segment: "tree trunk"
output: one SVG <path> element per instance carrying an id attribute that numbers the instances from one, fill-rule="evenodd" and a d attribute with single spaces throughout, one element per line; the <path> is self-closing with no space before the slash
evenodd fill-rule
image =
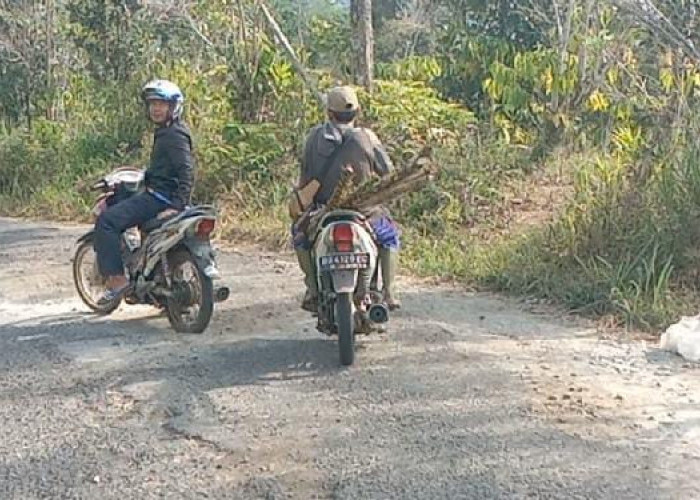
<path id="1" fill-rule="evenodd" d="M 55 120 L 54 93 L 53 65 L 54 57 L 54 8 L 55 10 L 54 0 L 46 0 L 46 83 L 46 87 L 50 97 L 47 106 L 46 115 L 49 120 Z"/>
<path id="2" fill-rule="evenodd" d="M 353 46 L 355 57 L 355 82 L 371 92 L 372 88 L 374 59 L 374 39 L 372 21 L 372 0 L 351 0 L 351 16 L 353 32 Z"/>
<path id="3" fill-rule="evenodd" d="M 554 0 L 553 5 L 555 12 L 557 24 L 558 46 L 558 62 L 556 78 L 558 81 L 565 76 L 567 61 L 569 55 L 568 52 L 572 36 L 572 25 L 575 8 L 575 0 L 568 0 L 568 4 L 564 13 L 558 3 L 561 0 Z M 555 85 L 550 103 L 550 111 L 557 114 L 562 106 L 561 97 L 559 90 Z"/>

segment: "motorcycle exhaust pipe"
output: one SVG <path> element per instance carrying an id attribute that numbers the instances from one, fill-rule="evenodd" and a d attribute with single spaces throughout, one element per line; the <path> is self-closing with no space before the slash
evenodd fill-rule
<path id="1" fill-rule="evenodd" d="M 369 318 L 372 322 L 377 324 L 386 323 L 389 318 L 389 310 L 386 305 L 382 304 L 372 304 L 369 309 Z"/>
<path id="2" fill-rule="evenodd" d="M 223 287 L 219 287 L 214 290 L 214 296 L 215 302 L 222 302 L 228 299 L 228 298 L 230 294 L 230 290 L 228 287 L 222 286 Z"/>

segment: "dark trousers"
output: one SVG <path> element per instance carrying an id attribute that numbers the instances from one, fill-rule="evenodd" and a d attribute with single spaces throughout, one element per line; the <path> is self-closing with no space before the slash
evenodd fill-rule
<path id="1" fill-rule="evenodd" d="M 159 213 L 167 208 L 167 204 L 157 199 L 147 191 L 133 196 L 108 208 L 98 218 L 95 225 L 94 246 L 97 256 L 97 260 L 100 272 L 104 277 L 123 275 L 124 269 L 121 252 L 121 243 L 120 238 L 123 232 L 128 228 L 142 224 L 156 217 Z"/>

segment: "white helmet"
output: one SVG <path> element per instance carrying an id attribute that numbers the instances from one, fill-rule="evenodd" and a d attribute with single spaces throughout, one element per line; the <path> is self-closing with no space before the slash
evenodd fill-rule
<path id="1" fill-rule="evenodd" d="M 141 93 L 141 98 L 147 106 L 149 100 L 162 100 L 170 103 L 170 109 L 171 119 L 175 120 L 179 119 L 183 111 L 184 99 L 184 95 L 178 86 L 171 81 L 158 79 L 160 80 L 153 80 L 145 84 Z"/>

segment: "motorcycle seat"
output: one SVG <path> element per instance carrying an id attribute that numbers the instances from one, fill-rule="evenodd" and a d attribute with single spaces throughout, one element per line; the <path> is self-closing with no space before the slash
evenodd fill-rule
<path id="1" fill-rule="evenodd" d="M 319 228 L 323 228 L 333 223 L 345 221 L 362 223 L 366 220 L 365 216 L 358 212 L 351 210 L 333 210 L 323 217 L 319 225 Z"/>
<path id="2" fill-rule="evenodd" d="M 211 215 L 215 214 L 215 209 L 209 205 L 198 205 L 200 206 L 189 207 L 182 211 L 161 219 L 157 218 L 158 217 L 149 220 L 142 225 L 141 224 L 140 230 L 144 233 L 148 234 L 162 227 L 166 224 L 176 219 L 181 219 L 194 216 L 203 215 Z"/>
<path id="3" fill-rule="evenodd" d="M 144 233 L 148 233 L 152 232 L 161 227 L 167 222 L 175 218 L 178 214 L 173 214 L 171 216 L 159 219 L 157 217 L 149 220 L 140 226 L 140 230 Z"/>

